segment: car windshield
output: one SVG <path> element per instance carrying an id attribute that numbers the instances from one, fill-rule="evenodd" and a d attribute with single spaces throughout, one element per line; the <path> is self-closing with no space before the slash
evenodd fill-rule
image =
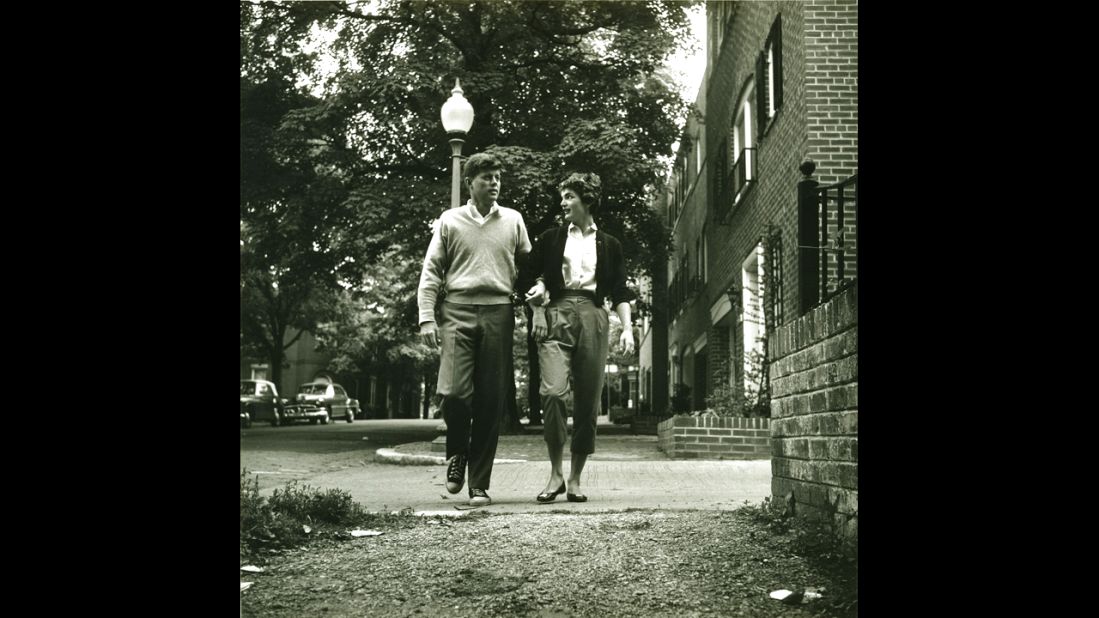
<path id="1" fill-rule="evenodd" d="M 255 382 L 240 382 L 240 395 L 250 395 L 255 394 Z"/>
<path id="2" fill-rule="evenodd" d="M 326 394 L 328 388 L 328 384 L 305 384 L 299 390 L 299 394 L 316 395 L 322 395 Z"/>

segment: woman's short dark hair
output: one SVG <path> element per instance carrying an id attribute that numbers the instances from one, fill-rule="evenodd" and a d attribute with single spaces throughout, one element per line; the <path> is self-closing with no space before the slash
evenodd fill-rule
<path id="1" fill-rule="evenodd" d="M 463 169 L 463 179 L 472 179 L 482 172 L 488 170 L 492 170 L 503 171 L 503 162 L 494 155 L 486 153 L 477 153 L 470 156 L 465 163 Z"/>
<path id="2" fill-rule="evenodd" d="M 580 199 L 582 203 L 589 207 L 589 211 L 592 215 L 598 212 L 601 200 L 601 181 L 599 175 L 592 173 L 573 173 L 558 185 L 558 191 L 571 190 L 575 192 Z"/>

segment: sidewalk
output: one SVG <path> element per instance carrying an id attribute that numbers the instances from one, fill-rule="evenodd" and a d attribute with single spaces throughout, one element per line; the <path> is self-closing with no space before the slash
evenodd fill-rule
<path id="1" fill-rule="evenodd" d="M 494 504 L 477 509 L 495 513 L 544 513 L 561 509 L 580 512 L 622 511 L 629 509 L 680 509 L 733 510 L 747 501 L 757 503 L 770 494 L 771 468 L 769 460 L 670 460 L 658 449 L 656 436 L 629 436 L 629 427 L 600 426 L 594 453 L 584 468 L 581 491 L 590 499 L 585 503 L 569 503 L 562 494 L 553 503 L 539 504 L 533 499 L 544 488 L 549 476 L 549 464 L 540 428 L 529 428 L 524 436 L 501 435 L 489 493 Z M 401 445 L 376 457 L 373 450 L 364 453 L 364 460 L 359 467 L 331 471 L 310 479 L 309 484 L 323 489 L 336 488 L 349 491 L 354 499 L 370 511 L 390 511 L 410 508 L 417 513 L 458 515 L 467 512 L 468 488 L 453 496 L 445 490 L 445 465 L 396 465 L 379 461 L 416 463 L 442 457 L 425 442 Z M 565 474 L 569 466 L 566 447 Z"/>

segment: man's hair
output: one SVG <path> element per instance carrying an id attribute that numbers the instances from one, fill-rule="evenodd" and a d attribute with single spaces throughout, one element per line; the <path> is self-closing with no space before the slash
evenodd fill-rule
<path id="1" fill-rule="evenodd" d="M 598 175 L 593 173 L 573 173 L 558 185 L 558 192 L 568 189 L 574 191 L 578 196 L 583 204 L 587 205 L 591 214 L 597 214 L 601 200 L 601 181 Z"/>
<path id="2" fill-rule="evenodd" d="M 486 153 L 477 153 L 470 156 L 465 163 L 463 169 L 463 179 L 468 180 L 474 178 L 483 171 L 492 170 L 504 171 L 502 161 L 494 155 Z"/>

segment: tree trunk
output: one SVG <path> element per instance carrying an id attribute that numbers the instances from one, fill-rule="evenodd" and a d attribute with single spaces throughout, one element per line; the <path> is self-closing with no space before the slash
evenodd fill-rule
<path id="1" fill-rule="evenodd" d="M 539 426 L 543 423 L 541 414 L 539 389 L 540 381 L 540 367 L 538 353 L 538 346 L 533 337 L 532 328 L 533 311 L 529 306 L 525 306 L 526 319 L 528 364 L 529 369 L 528 382 L 528 394 L 529 424 L 533 426 Z"/>
<path id="2" fill-rule="evenodd" d="M 281 398 L 286 397 L 287 394 L 282 383 L 283 363 L 285 356 L 285 351 L 282 346 L 281 340 L 269 349 L 270 381 L 275 384 Z"/>
<path id="3" fill-rule="evenodd" d="M 668 330 L 667 255 L 659 251 L 653 265 L 652 272 L 653 285 L 651 315 L 652 365 L 650 414 L 658 418 L 668 416 L 672 392 L 669 383 L 669 372 L 668 344 L 669 334 Z"/>
<path id="4" fill-rule="evenodd" d="M 517 390 L 515 384 L 514 377 L 509 382 L 506 406 L 506 416 L 501 429 L 501 433 L 514 435 L 523 433 L 523 428 L 519 416 L 519 411 L 517 403 Z M 507 370 L 510 376 L 514 376 L 514 362 L 508 364 L 509 365 Z"/>

